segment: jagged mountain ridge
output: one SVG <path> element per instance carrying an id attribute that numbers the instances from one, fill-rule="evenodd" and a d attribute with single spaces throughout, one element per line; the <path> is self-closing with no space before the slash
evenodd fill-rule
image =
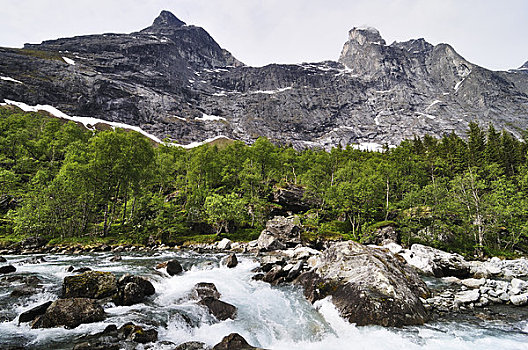
<path id="1" fill-rule="evenodd" d="M 163 11 L 151 26 L 135 33 L 92 35 L 46 41 L 37 45 L 25 45 L 24 49 L 0 48 L 0 100 L 20 101 L 30 105 L 51 105 L 70 115 L 91 117 L 138 126 L 152 134 L 184 145 L 222 135 L 250 143 L 261 135 L 277 142 L 293 144 L 296 148 L 313 147 L 331 148 L 339 144 L 397 144 L 403 139 L 426 134 L 439 135 L 452 131 L 463 135 L 469 121 L 477 121 L 484 125 L 491 123 L 519 135 L 518 129 L 528 129 L 528 75 L 523 67 L 506 72 L 494 72 L 467 62 L 449 45 L 441 44 L 434 46 L 421 39 L 387 45 L 377 30 L 370 28 L 353 28 L 337 62 L 332 61 L 291 65 L 272 64 L 264 67 L 247 67 L 216 43 L 204 29 L 186 24 L 167 11 Z"/>

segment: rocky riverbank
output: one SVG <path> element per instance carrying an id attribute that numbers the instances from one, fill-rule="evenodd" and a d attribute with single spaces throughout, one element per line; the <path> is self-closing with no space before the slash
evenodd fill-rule
<path id="1" fill-rule="evenodd" d="M 387 326 L 419 325 L 454 313 L 492 319 L 513 313 L 522 315 L 528 303 L 528 259 L 504 260 L 493 258 L 486 261 L 466 261 L 462 256 L 419 245 L 405 249 L 393 242 L 383 246 L 366 246 L 350 241 L 305 243 L 302 239 L 302 228 L 295 218 L 277 217 L 270 221 L 258 240 L 245 243 L 234 242 L 224 239 L 214 244 L 201 244 L 188 247 L 199 254 L 216 254 L 223 257 L 218 263 L 229 269 L 238 265 L 237 253 L 260 262 L 254 270 L 253 279 L 280 286 L 301 286 L 307 300 L 313 303 L 326 299 L 331 301 L 343 319 L 358 325 L 373 324 Z M 118 276 L 103 269 L 70 266 L 65 268 L 59 298 L 38 305 L 18 315 L 19 322 L 31 324 L 31 328 L 65 327 L 75 328 L 82 324 L 105 321 L 109 307 L 128 306 L 151 302 L 158 294 L 151 277 L 129 274 Z M 38 277 L 17 275 L 17 269 L 29 265 L 45 264 L 48 258 L 45 254 L 60 255 L 104 252 L 110 261 L 119 262 L 122 255 L 134 253 L 155 256 L 178 247 L 155 246 L 149 247 L 100 245 L 91 247 L 22 247 L 24 252 L 40 252 L 14 264 L 2 259 L 0 284 L 18 283 L 18 287 L 10 293 L 14 299 L 42 293 L 45 284 Z M 74 349 L 134 348 L 137 343 L 159 343 L 156 328 L 127 322 L 122 324 L 110 324 L 104 331 L 81 338 Z M 213 283 L 204 281 L 195 284 L 179 302 L 191 303 L 202 309 L 216 322 L 226 322 L 239 319 L 236 302 L 226 302 Z M 183 276 L 193 267 L 183 266 L 176 258 L 158 262 L 149 268 L 161 279 Z M 230 334 L 213 349 L 251 348 L 240 335 Z M 204 343 L 193 342 L 173 345 L 178 349 L 207 349 Z M 197 322 L 181 316 L 191 330 Z"/>

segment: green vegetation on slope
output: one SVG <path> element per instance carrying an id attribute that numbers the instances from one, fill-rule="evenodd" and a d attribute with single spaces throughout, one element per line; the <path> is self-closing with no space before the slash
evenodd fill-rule
<path id="1" fill-rule="evenodd" d="M 319 150 L 296 151 L 290 147 L 279 147 L 262 137 L 249 147 L 240 142 L 224 143 L 221 147 L 205 145 L 191 150 L 162 145 L 154 146 L 140 134 L 121 130 L 92 132 L 84 130 L 75 124 L 39 114 L 0 107 L 0 236 L 9 241 L 38 234 L 56 242 L 112 241 L 119 242 L 146 242 L 149 238 L 164 242 L 180 243 L 188 239 L 208 241 L 222 235 L 241 240 L 255 239 L 269 217 L 282 208 L 272 201 L 274 189 L 294 184 L 305 189 L 305 201 L 313 206 L 299 215 L 310 231 L 305 234 L 310 240 L 319 237 L 363 240 L 388 222 L 399 230 L 405 243 L 419 242 L 467 254 L 497 254 L 526 253 L 528 246 L 528 168 L 526 162 L 527 145 L 506 132 L 498 132 L 490 126 L 486 132 L 476 124 L 470 124 L 467 141 L 453 134 L 437 139 L 431 137 L 415 138 L 383 153 L 359 151 L 351 147 L 334 149 L 330 152 Z"/>

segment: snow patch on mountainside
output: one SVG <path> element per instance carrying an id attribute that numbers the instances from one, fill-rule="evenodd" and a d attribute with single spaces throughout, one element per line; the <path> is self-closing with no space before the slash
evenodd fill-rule
<path id="1" fill-rule="evenodd" d="M 226 121 L 226 118 L 214 115 L 208 115 L 204 113 L 203 112 L 202 117 L 195 117 L 195 120 L 204 121 Z"/>
<path id="2" fill-rule="evenodd" d="M 75 65 L 75 61 L 67 57 L 65 57 L 63 56 L 62 58 L 66 63 L 71 65 Z"/>
<path id="3" fill-rule="evenodd" d="M 140 133 L 158 143 L 163 143 L 160 139 L 153 135 L 146 132 L 139 127 L 117 122 L 106 121 L 98 118 L 88 117 L 70 116 L 56 108 L 52 106 L 48 105 L 42 105 L 30 106 L 24 103 L 15 101 L 8 100 L 4 100 L 6 104 L 13 105 L 27 112 L 36 112 L 40 110 L 45 111 L 56 117 L 63 119 L 69 120 L 83 124 L 87 128 L 93 130 L 95 125 L 99 123 L 110 125 L 114 128 L 121 128 L 126 129 L 133 130 Z"/>
<path id="4" fill-rule="evenodd" d="M 10 77 L 0 76 L 0 80 L 8 81 L 16 83 L 23 84 L 21 81 L 11 78 Z"/>

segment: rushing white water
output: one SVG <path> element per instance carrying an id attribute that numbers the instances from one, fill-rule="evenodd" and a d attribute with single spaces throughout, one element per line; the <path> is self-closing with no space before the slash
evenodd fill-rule
<path id="1" fill-rule="evenodd" d="M 301 291 L 294 287 L 273 287 L 266 283 L 252 280 L 252 270 L 258 264 L 249 257 L 239 257 L 240 263 L 235 269 L 227 269 L 220 262 L 224 255 L 199 255 L 182 251 L 181 253 L 165 253 L 152 256 L 138 255 L 124 255 L 122 261 L 110 262 L 111 254 L 64 256 L 53 255 L 45 257 L 47 262 L 36 264 L 24 262 L 31 257 L 23 256 L 7 257 L 10 263 L 18 267 L 15 275 L 38 276 L 44 284 L 44 290 L 34 296 L 14 298 L 9 295 L 17 283 L 5 283 L 6 276 L 0 279 L 0 345 L 17 345 L 37 349 L 70 349 L 85 334 L 95 334 L 111 324 L 121 325 L 130 322 L 158 329 L 160 341 L 169 341 L 175 344 L 193 340 L 215 345 L 225 336 L 234 332 L 241 334 L 251 345 L 271 349 L 392 349 L 483 349 L 528 349 L 528 319 L 516 324 L 486 321 L 476 322 L 445 322 L 398 329 L 373 326 L 358 327 L 343 320 L 328 298 L 312 305 L 304 299 Z M 82 325 L 72 330 L 60 328 L 32 330 L 28 324 L 18 324 L 17 318 L 20 313 L 49 300 L 57 298 L 63 278 L 68 275 L 64 268 L 70 265 L 112 272 L 119 276 L 128 273 L 147 276 L 153 283 L 157 292 L 148 302 L 131 306 L 116 306 L 109 302 L 105 307 L 107 317 L 104 322 Z M 238 313 L 236 319 L 219 322 L 188 296 L 195 284 L 200 282 L 213 282 L 221 294 L 222 300 L 238 307 Z M 164 272 L 155 271 L 156 263 L 177 257 L 187 270 L 183 275 L 170 277 Z M 155 345 L 156 349 L 164 349 L 163 345 Z"/>

